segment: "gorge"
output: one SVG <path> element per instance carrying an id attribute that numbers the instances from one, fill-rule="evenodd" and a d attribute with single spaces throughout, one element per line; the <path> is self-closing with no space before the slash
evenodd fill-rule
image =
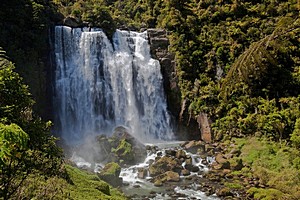
<path id="1" fill-rule="evenodd" d="M 257 1 L 184 1 L 172 0 L 168 1 L 154 0 L 144 1 L 122 0 L 11 0 L 2 2 L 0 12 L 0 199 L 176 199 L 300 199 L 300 36 L 299 0 L 280 1 L 269 0 Z"/>

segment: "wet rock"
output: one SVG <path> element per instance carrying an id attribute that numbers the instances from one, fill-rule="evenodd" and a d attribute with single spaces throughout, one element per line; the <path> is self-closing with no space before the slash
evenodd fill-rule
<path id="1" fill-rule="evenodd" d="M 189 156 L 187 156 L 187 158 L 185 160 L 186 165 L 192 165 L 192 158 Z"/>
<path id="2" fill-rule="evenodd" d="M 165 150 L 166 155 L 172 156 L 175 157 L 176 155 L 176 151 L 172 149 L 169 149 Z"/>
<path id="3" fill-rule="evenodd" d="M 160 150 L 158 153 L 157 151 L 157 156 L 161 157 L 162 156 L 162 152 Z"/>
<path id="4" fill-rule="evenodd" d="M 179 149 L 176 153 L 176 156 L 175 157 L 179 159 L 184 158 L 186 158 L 186 154 L 185 151 L 180 149 L 180 151 Z"/>
<path id="5" fill-rule="evenodd" d="M 138 178 L 143 179 L 147 176 L 147 170 L 144 168 L 138 168 Z"/>
<path id="6" fill-rule="evenodd" d="M 123 160 L 123 164 L 132 165 L 141 162 L 146 158 L 147 154 L 146 147 L 129 133 L 129 131 L 126 127 L 122 126 L 117 126 L 114 130 L 112 138 L 110 138 L 112 148 L 112 153 L 114 153 L 117 160 Z"/>
<path id="7" fill-rule="evenodd" d="M 121 171 L 121 167 L 116 163 L 114 162 L 110 162 L 112 163 L 107 163 L 103 169 L 100 173 L 98 173 L 99 178 L 110 184 L 115 187 L 123 185 L 122 184 L 122 178 L 119 177 Z"/>
<path id="8" fill-rule="evenodd" d="M 150 42 L 151 48 L 156 49 L 167 49 L 169 45 L 169 41 L 168 38 L 164 38 L 155 37 L 151 38 L 150 37 Z"/>
<path id="9" fill-rule="evenodd" d="M 123 186 L 129 186 L 130 184 L 131 183 L 125 182 L 123 182 Z"/>
<path id="10" fill-rule="evenodd" d="M 161 187 L 163 184 L 164 183 L 160 180 L 156 180 L 154 183 L 154 186 L 159 187 Z"/>
<path id="11" fill-rule="evenodd" d="M 185 176 L 189 176 L 191 174 L 189 170 L 185 169 L 184 168 L 181 172 L 182 175 Z"/>
<path id="12" fill-rule="evenodd" d="M 195 166 L 193 165 L 190 171 L 196 173 L 194 172 L 198 172 L 200 170 L 198 166 Z"/>
<path id="13" fill-rule="evenodd" d="M 153 29 L 149 28 L 151 29 L 147 29 L 148 36 L 151 38 L 154 37 L 165 37 L 166 35 L 166 30 L 164 29 Z"/>

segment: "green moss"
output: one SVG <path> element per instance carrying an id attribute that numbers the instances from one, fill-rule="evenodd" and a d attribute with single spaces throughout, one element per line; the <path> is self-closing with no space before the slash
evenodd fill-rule
<path id="1" fill-rule="evenodd" d="M 65 192 L 70 194 L 71 199 L 77 199 L 79 200 L 84 199 L 88 200 L 99 199 L 104 199 L 119 200 L 126 199 L 126 197 L 118 191 L 117 190 L 112 188 L 105 182 L 100 180 L 96 175 L 85 172 L 73 167 L 67 165 L 66 168 L 68 175 L 69 173 L 70 179 L 73 184 L 68 184 L 66 188 L 65 187 Z"/>
<path id="2" fill-rule="evenodd" d="M 232 174 L 239 175 L 246 175 L 249 177 L 253 176 L 259 180 L 259 184 L 267 186 L 264 188 L 253 188 L 248 192 L 258 199 L 300 199 L 300 171 L 297 166 L 298 160 L 300 153 L 296 148 L 290 147 L 283 143 L 281 144 L 264 139 L 252 137 L 245 141 L 234 139 L 236 141 L 242 143 L 241 154 L 237 159 L 242 159 L 247 166 L 238 171 L 231 172 Z"/>
<path id="3" fill-rule="evenodd" d="M 45 178 L 39 174 L 33 174 L 27 178 L 23 184 L 16 193 L 13 199 L 31 199 L 35 200 L 39 199 L 74 200 L 97 200 L 101 199 L 106 200 L 123 200 L 127 199 L 124 194 L 120 193 L 117 189 L 112 188 L 109 184 L 99 179 L 96 175 L 79 169 L 68 165 L 65 165 L 66 172 L 67 176 L 65 179 L 57 176 Z"/>
<path id="4" fill-rule="evenodd" d="M 269 189 L 255 188 L 251 188 L 247 191 L 251 196 L 252 194 L 255 199 L 266 200 L 271 200 L 286 199 L 290 199 L 290 196 L 284 194 L 278 190 L 274 189 Z"/>
<path id="5" fill-rule="evenodd" d="M 119 143 L 116 149 L 112 149 L 112 153 L 113 152 L 121 159 L 125 161 L 128 161 L 129 162 L 133 160 L 134 159 L 132 146 L 128 141 L 127 143 L 126 139 L 122 139 Z"/>
<path id="6" fill-rule="evenodd" d="M 225 186 L 231 189 L 241 189 L 244 187 L 239 183 L 231 183 L 228 182 L 224 183 Z"/>
<path id="7" fill-rule="evenodd" d="M 117 163 L 113 162 L 106 164 L 104 168 L 101 172 L 100 174 L 103 175 L 110 175 L 119 176 L 121 169 L 121 168 Z"/>

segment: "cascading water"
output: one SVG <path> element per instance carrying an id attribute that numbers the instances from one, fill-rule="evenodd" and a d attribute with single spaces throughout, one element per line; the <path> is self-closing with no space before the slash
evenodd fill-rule
<path id="1" fill-rule="evenodd" d="M 101 29 L 73 28 L 58 25 L 55 29 L 55 56 L 56 60 L 54 105 L 56 117 L 56 129 L 64 140 L 69 143 L 77 143 L 81 141 L 86 137 L 98 134 L 106 134 L 111 133 L 113 128 L 120 125 L 128 127 L 133 135 L 142 141 L 146 141 L 152 139 L 172 139 L 173 135 L 170 125 L 170 117 L 168 113 L 163 88 L 159 62 L 151 58 L 147 36 L 147 32 L 140 33 L 117 30 L 113 37 L 113 45 Z"/>

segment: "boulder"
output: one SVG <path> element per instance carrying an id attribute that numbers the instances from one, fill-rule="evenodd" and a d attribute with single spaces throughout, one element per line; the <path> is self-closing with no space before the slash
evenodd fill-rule
<path id="1" fill-rule="evenodd" d="M 164 173 L 168 171 L 173 171 L 179 173 L 180 173 L 182 168 L 181 163 L 177 160 L 173 158 L 167 156 L 163 156 L 150 165 L 149 170 L 149 175 L 153 177 Z"/>
<path id="2" fill-rule="evenodd" d="M 174 156 L 175 158 L 176 154 L 176 151 L 172 149 L 168 149 L 166 150 L 165 151 L 166 155 L 170 156 Z"/>
<path id="3" fill-rule="evenodd" d="M 117 126 L 114 130 L 112 137 L 110 140 L 111 141 L 112 151 L 118 159 L 116 160 L 123 160 L 122 164 L 133 165 L 140 162 L 144 161 L 147 155 L 147 151 L 145 145 L 144 145 L 129 133 L 129 129 L 123 126 Z"/>
<path id="4" fill-rule="evenodd" d="M 140 168 L 136 169 L 138 170 L 138 178 L 142 179 L 146 178 L 147 174 L 147 170 L 144 168 Z"/>
<path id="5" fill-rule="evenodd" d="M 183 158 L 184 160 L 186 158 L 186 154 L 185 151 L 180 149 L 180 150 L 177 151 L 175 157 L 179 159 Z"/>
<path id="6" fill-rule="evenodd" d="M 227 162 L 227 160 L 223 155 L 219 153 L 219 154 L 216 155 L 215 160 L 217 163 L 221 164 Z"/>
<path id="7" fill-rule="evenodd" d="M 190 171 L 193 172 L 198 172 L 200 170 L 198 166 L 195 166 L 193 165 Z"/>
<path id="8" fill-rule="evenodd" d="M 112 163 L 107 163 L 103 169 L 98 174 L 99 178 L 110 184 L 115 187 L 121 186 L 122 184 L 122 178 L 119 177 L 121 171 L 121 167 L 116 163 L 114 162 L 110 162 Z"/>
<path id="9" fill-rule="evenodd" d="M 204 142 L 198 141 L 192 140 L 194 141 L 191 141 L 184 145 L 184 147 L 187 151 L 192 153 L 194 154 L 198 152 L 199 152 L 203 153 L 205 150 L 205 144 L 202 143 Z"/>
<path id="10" fill-rule="evenodd" d="M 216 155 L 215 160 L 218 164 L 218 165 L 215 166 L 220 166 L 220 168 L 221 169 L 230 169 L 230 163 L 223 155 L 219 153 L 219 154 Z M 218 169 L 219 167 L 217 168 L 214 169 Z"/>
<path id="11" fill-rule="evenodd" d="M 156 176 L 154 180 L 155 182 L 157 181 L 161 181 L 162 183 L 167 182 L 178 182 L 180 181 L 180 177 L 178 173 L 171 171 L 166 171 L 166 172 L 160 175 Z"/>
<path id="12" fill-rule="evenodd" d="M 161 180 L 157 180 L 154 182 L 154 186 L 159 187 L 161 187 L 163 184 Z"/>

